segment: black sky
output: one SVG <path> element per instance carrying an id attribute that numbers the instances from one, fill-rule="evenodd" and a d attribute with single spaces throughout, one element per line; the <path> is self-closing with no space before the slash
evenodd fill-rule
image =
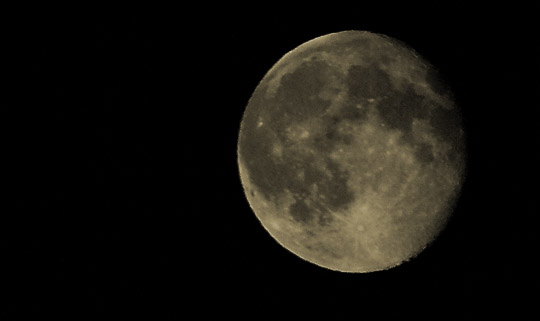
<path id="1" fill-rule="evenodd" d="M 232 15 L 222 9 L 198 14 L 187 9 L 173 11 L 132 10 L 128 12 L 93 15 L 80 13 L 45 15 L 37 13 L 5 20 L 3 78 L 7 80 L 2 101 L 3 160 L 4 208 L 0 224 L 0 248 L 4 269 L 1 291 L 9 297 L 0 316 L 55 313 L 81 316 L 75 319 L 93 319 L 108 315 L 148 313 L 161 320 L 181 318 L 194 309 L 204 315 L 299 315 L 403 317 L 426 315 L 436 319 L 469 320 L 485 316 L 529 314 L 538 298 L 538 174 L 539 153 L 538 102 L 539 48 L 534 9 L 513 5 L 490 7 L 464 5 L 391 8 L 389 15 L 356 8 L 317 15 L 284 15 L 264 10 Z M 244 197 L 236 165 L 236 142 L 242 113 L 257 83 L 281 56 L 306 41 L 327 33 L 353 29 L 382 33 L 405 42 L 438 68 L 454 91 L 464 116 L 468 147 L 468 175 L 455 214 L 438 240 L 416 259 L 392 270 L 364 275 L 345 274 L 328 271 L 301 260 L 278 245 L 260 225 Z"/>

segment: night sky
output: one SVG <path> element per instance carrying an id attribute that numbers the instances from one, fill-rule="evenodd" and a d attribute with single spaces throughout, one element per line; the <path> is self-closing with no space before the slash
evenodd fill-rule
<path id="1" fill-rule="evenodd" d="M 465 5 L 387 8 L 391 13 L 361 7 L 340 9 L 320 15 L 283 15 L 276 12 L 225 8 L 158 10 L 135 9 L 97 14 L 70 12 L 8 14 L 2 23 L 2 51 L 8 55 L 2 63 L 3 92 L 1 109 L 3 209 L 0 216 L 1 294 L 8 298 L 0 309 L 0 320 L 19 320 L 28 315 L 65 315 L 74 320 L 147 315 L 156 320 L 184 319 L 193 312 L 208 317 L 243 316 L 253 320 L 263 315 L 370 319 L 429 317 L 433 320 L 470 320 L 496 316 L 533 319 L 538 298 L 538 165 L 540 161 L 538 116 L 540 50 L 534 14 L 539 8 L 511 6 L 472 7 Z M 236 146 L 242 113 L 259 80 L 287 52 L 309 40 L 328 33 L 353 29 L 382 33 L 407 43 L 438 69 L 453 90 L 464 117 L 468 151 L 467 176 L 454 215 L 436 242 L 412 261 L 391 270 L 366 274 L 347 274 L 329 271 L 299 259 L 276 243 L 256 219 L 243 193 L 237 167 Z"/>

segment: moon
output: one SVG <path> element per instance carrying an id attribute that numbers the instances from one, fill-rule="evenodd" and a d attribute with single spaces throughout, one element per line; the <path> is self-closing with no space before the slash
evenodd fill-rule
<path id="1" fill-rule="evenodd" d="M 283 56 L 264 76 L 250 98 L 241 121 L 237 150 L 240 179 L 248 202 L 261 224 L 279 244 L 302 259 L 327 269 L 345 272 L 363 273 L 389 269 L 412 259 L 436 239 L 451 215 L 464 180 L 466 163 L 465 140 L 461 114 L 451 91 L 440 78 L 436 69 L 411 48 L 402 42 L 384 35 L 363 31 L 346 31 L 325 35 L 306 42 Z"/>

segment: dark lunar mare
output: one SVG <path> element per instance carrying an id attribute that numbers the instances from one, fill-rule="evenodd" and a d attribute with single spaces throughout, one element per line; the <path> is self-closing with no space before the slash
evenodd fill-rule
<path id="1" fill-rule="evenodd" d="M 374 98 L 379 99 L 377 106 L 378 114 L 387 128 L 401 132 L 401 142 L 414 148 L 417 161 L 426 164 L 435 160 L 430 146 L 415 139 L 412 130 L 413 119 L 425 120 L 430 124 L 432 131 L 436 138 L 449 144 L 454 152 L 450 159 L 452 162 L 454 155 L 462 153 L 463 147 L 460 137 L 461 120 L 459 112 L 456 108 L 446 109 L 428 97 L 417 94 L 412 84 L 405 83 L 403 88 L 396 88 L 392 83 L 387 73 L 376 64 L 372 64 L 368 66 L 360 66 L 354 65 L 349 68 L 346 81 L 348 93 L 353 105 L 358 104 L 365 105 L 368 98 Z M 436 71 L 429 69 L 429 81 L 433 81 L 437 92 L 447 92 Z"/>

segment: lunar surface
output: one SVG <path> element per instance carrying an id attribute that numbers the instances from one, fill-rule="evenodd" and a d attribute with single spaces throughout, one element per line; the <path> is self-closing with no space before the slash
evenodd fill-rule
<path id="1" fill-rule="evenodd" d="M 329 269 L 346 272 L 371 272 L 394 267 L 414 257 L 433 241 L 444 227 L 453 209 L 464 179 L 465 161 L 464 134 L 460 112 L 453 99 L 451 91 L 441 82 L 436 70 L 413 50 L 401 42 L 383 35 L 360 31 L 347 31 L 326 35 L 307 42 L 286 54 L 268 71 L 251 96 L 241 122 L 237 152 L 240 176 L 248 202 L 263 226 L 278 243 L 304 260 Z"/>

